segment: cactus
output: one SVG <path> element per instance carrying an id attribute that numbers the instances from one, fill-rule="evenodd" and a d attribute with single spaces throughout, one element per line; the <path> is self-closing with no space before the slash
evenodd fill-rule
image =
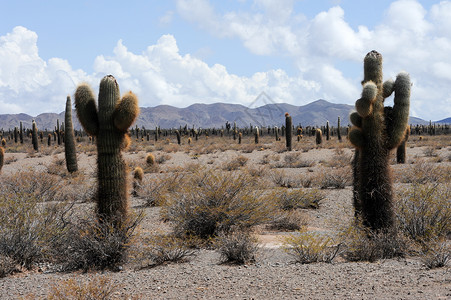
<path id="1" fill-rule="evenodd" d="M 138 196 L 138 192 L 142 184 L 144 173 L 143 169 L 139 166 L 135 168 L 133 172 L 133 190 L 132 195 L 134 196 Z"/>
<path id="2" fill-rule="evenodd" d="M 2 169 L 2 168 L 4 164 L 4 148 L 2 147 L 0 147 L 0 173 Z"/>
<path id="3" fill-rule="evenodd" d="M 410 135 L 410 126 L 407 126 L 406 130 L 405 135 L 401 143 L 397 148 L 396 155 L 398 164 L 404 164 L 406 161 L 406 144 L 408 139 Z"/>
<path id="4" fill-rule="evenodd" d="M 48 139 L 47 143 L 50 148 L 51 145 L 51 141 L 52 135 L 50 134 L 48 134 Z"/>
<path id="5" fill-rule="evenodd" d="M 18 128 L 16 127 L 14 127 L 14 143 L 17 143 L 18 141 Z"/>
<path id="6" fill-rule="evenodd" d="M 327 121 L 326 124 L 326 129 L 325 127 L 326 135 L 326 140 L 330 140 L 330 130 L 329 121 Z"/>
<path id="7" fill-rule="evenodd" d="M 317 128 L 315 131 L 316 145 L 318 145 L 322 144 L 322 133 L 321 129 Z"/>
<path id="8" fill-rule="evenodd" d="M 38 135 L 36 122 L 33 119 L 32 124 L 32 144 L 35 151 L 38 151 Z"/>
<path id="9" fill-rule="evenodd" d="M 64 137 L 65 155 L 66 164 L 67 170 L 71 173 L 78 171 L 75 142 L 75 137 L 72 122 L 72 109 L 71 100 L 70 96 L 67 96 L 66 104 L 65 117 Z"/>
<path id="10" fill-rule="evenodd" d="M 148 153 L 150 154 L 147 154 L 146 159 L 146 164 L 149 166 L 154 166 L 156 162 L 155 159 L 154 155 L 152 153 Z"/>
<path id="11" fill-rule="evenodd" d="M 78 85 L 75 95 L 75 105 L 78 118 L 84 129 L 90 135 L 96 137 L 97 151 L 97 171 L 98 187 L 96 203 L 97 205 L 97 214 L 100 221 L 113 222 L 123 222 L 127 216 L 128 205 L 127 190 L 127 178 L 126 164 L 120 153 L 128 139 L 127 130 L 133 124 L 139 113 L 138 101 L 136 96 L 130 91 L 120 99 L 119 87 L 115 79 L 112 75 L 108 75 L 101 79 L 98 100 L 98 109 L 96 106 L 94 95 L 89 85 L 85 84 Z"/>
<path id="12" fill-rule="evenodd" d="M 192 139 L 190 136 L 187 141 L 189 146 L 190 144 L 191 146 L 192 140 Z"/>
<path id="13" fill-rule="evenodd" d="M 6 142 L 5 138 L 2 138 L 1 143 L 2 147 L 5 147 L 6 146 Z"/>
<path id="14" fill-rule="evenodd" d="M 341 143 L 342 140 L 341 133 L 341 122 L 340 117 L 338 117 L 337 126 L 337 135 L 338 139 Z"/>
<path id="15" fill-rule="evenodd" d="M 363 89 L 361 98 L 356 101 L 356 111 L 350 115 L 350 121 L 354 126 L 349 133 L 349 140 L 357 150 L 356 165 L 358 180 L 357 184 L 358 194 L 357 201 L 361 210 L 360 214 L 364 225 L 374 231 L 394 229 L 394 214 L 392 208 L 393 196 L 389 165 L 389 157 L 390 151 L 399 145 L 405 135 L 409 115 L 410 93 L 410 79 L 408 74 L 404 72 L 398 74 L 395 82 L 390 80 L 383 83 L 382 66 L 382 57 L 377 51 L 370 51 L 364 59 L 364 80 L 362 81 Z M 392 94 L 395 91 L 394 107 L 384 107 L 384 99 Z"/>
<path id="16" fill-rule="evenodd" d="M 255 145 L 256 144 L 260 143 L 259 142 L 259 128 L 256 126 L 254 130 Z"/>
<path id="17" fill-rule="evenodd" d="M 23 144 L 23 127 L 22 122 L 20 122 L 20 126 L 19 128 L 20 132 L 19 133 L 20 143 Z"/>
<path id="18" fill-rule="evenodd" d="M 181 138 L 179 130 L 175 130 L 177 141 L 178 145 L 182 144 L 181 143 Z"/>
<path id="19" fill-rule="evenodd" d="M 278 128 L 276 125 L 274 128 L 275 136 L 275 140 L 278 141 L 279 141 L 279 135 Z"/>
<path id="20" fill-rule="evenodd" d="M 242 134 L 243 133 L 239 132 L 238 137 L 238 143 L 241 144 L 242 140 Z"/>
<path id="21" fill-rule="evenodd" d="M 287 150 L 290 151 L 292 150 L 292 117 L 287 113 L 285 113 L 285 123 L 286 131 L 285 129 L 286 144 Z"/>

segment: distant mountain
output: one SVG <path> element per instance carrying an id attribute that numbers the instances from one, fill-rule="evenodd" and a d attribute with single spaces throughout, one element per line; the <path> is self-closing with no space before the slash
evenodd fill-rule
<path id="1" fill-rule="evenodd" d="M 325 125 L 328 120 L 332 126 L 336 126 L 338 117 L 340 117 L 342 126 L 348 126 L 349 115 L 354 109 L 353 105 L 331 103 L 325 100 L 318 100 L 306 105 L 298 106 L 282 103 L 275 103 L 267 104 L 253 108 L 237 104 L 216 103 L 212 104 L 194 104 L 184 108 L 179 108 L 167 105 L 160 105 L 155 107 L 141 108 L 141 112 L 136 123 L 139 127 L 143 126 L 148 129 L 152 129 L 158 126 L 162 128 L 172 128 L 182 126 L 208 128 L 224 126 L 227 121 L 231 123 L 236 122 L 238 127 L 249 126 L 282 126 L 285 121 L 284 113 L 288 112 L 293 117 L 293 124 L 305 126 Z M 6 114 L 0 115 L 0 128 L 7 129 L 17 127 L 21 121 L 26 128 L 31 128 L 31 121 L 35 120 L 39 129 L 53 130 L 59 118 L 60 124 L 64 121 L 64 112 L 60 113 L 46 113 L 33 117 L 26 114 Z M 429 122 L 415 117 L 410 117 L 410 124 L 427 124 Z M 79 130 L 80 126 L 74 110 L 73 115 L 74 127 Z M 451 118 L 435 122 L 451 123 Z"/>
<path id="2" fill-rule="evenodd" d="M 451 124 L 451 117 L 441 120 L 435 122 L 435 123 L 446 124 Z"/>

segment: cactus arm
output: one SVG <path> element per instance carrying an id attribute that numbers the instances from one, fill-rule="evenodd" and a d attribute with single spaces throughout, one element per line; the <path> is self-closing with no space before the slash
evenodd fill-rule
<path id="1" fill-rule="evenodd" d="M 376 99 L 377 94 L 378 90 L 376 84 L 371 81 L 369 81 L 364 84 L 362 93 L 361 98 L 356 101 L 356 109 L 359 115 L 363 118 L 364 118 L 371 114 L 373 109 L 373 103 Z"/>
<path id="2" fill-rule="evenodd" d="M 93 93 L 90 87 L 86 84 L 80 84 L 75 93 L 75 105 L 78 119 L 85 130 L 88 134 L 95 136 L 98 134 L 99 128 L 99 124 L 95 98 Z"/>
<path id="3" fill-rule="evenodd" d="M 114 120 L 114 124 L 117 129 L 122 132 L 126 132 L 136 119 L 139 114 L 139 109 L 137 96 L 131 92 L 129 92 L 124 95 L 115 108 L 113 115 Z"/>
<path id="4" fill-rule="evenodd" d="M 405 72 L 398 73 L 398 75 L 394 84 L 394 91 L 395 95 L 393 108 L 391 113 L 392 117 L 392 125 L 388 133 L 388 146 L 390 150 L 398 146 L 402 141 L 405 135 L 406 129 L 408 125 L 409 116 L 410 100 L 410 86 L 411 88 L 410 78 L 409 74 Z"/>
<path id="5" fill-rule="evenodd" d="M 383 83 L 383 98 L 387 98 L 388 97 L 393 93 L 395 84 L 393 80 L 391 78 Z"/>
<path id="6" fill-rule="evenodd" d="M 365 136 L 361 129 L 355 126 L 350 129 L 348 137 L 349 137 L 349 141 L 357 148 L 359 149 L 363 147 L 365 142 Z"/>
<path id="7" fill-rule="evenodd" d="M 354 112 L 350 114 L 350 120 L 353 125 L 360 128 L 362 127 L 362 117 L 356 112 Z"/>

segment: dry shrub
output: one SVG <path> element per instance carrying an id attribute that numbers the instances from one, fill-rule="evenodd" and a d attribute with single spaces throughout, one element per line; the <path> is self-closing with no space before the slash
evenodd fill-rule
<path id="1" fill-rule="evenodd" d="M 287 153 L 284 157 L 284 161 L 276 163 L 275 166 L 277 168 L 300 168 L 311 167 L 315 165 L 315 161 L 301 159 L 301 157 L 300 152 L 289 152 L 291 153 Z"/>
<path id="2" fill-rule="evenodd" d="M 86 281 L 82 281 L 82 278 L 77 280 L 73 278 L 61 280 L 51 287 L 50 291 L 46 298 L 49 300 L 80 300 L 84 299 L 95 300 L 120 299 L 139 299 L 138 296 L 134 297 L 123 293 L 123 286 L 115 282 L 110 278 L 106 276 L 97 276 L 99 277 L 90 278 Z"/>
<path id="3" fill-rule="evenodd" d="M 315 183 L 313 183 L 323 189 L 330 188 L 339 189 L 343 189 L 347 186 L 352 185 L 352 172 L 350 167 L 334 168 L 324 168 L 318 171 L 318 175 L 314 179 Z"/>
<path id="4" fill-rule="evenodd" d="M 288 176 L 285 171 L 281 170 L 271 170 L 268 174 L 269 179 L 277 186 L 283 187 L 292 188 L 300 187 L 301 185 L 299 178 L 293 178 L 292 176 Z"/>
<path id="5" fill-rule="evenodd" d="M 138 196 L 142 198 L 146 201 L 146 206 L 160 206 L 165 205 L 167 199 L 171 197 L 173 193 L 180 191 L 182 186 L 185 184 L 185 174 L 177 172 L 172 174 L 159 177 L 149 178 L 145 178 L 142 183 L 136 183 L 140 185 L 138 189 Z"/>
<path id="6" fill-rule="evenodd" d="M 126 220 L 113 220 L 111 223 L 101 222 L 94 217 L 82 219 L 79 223 L 71 224 L 70 229 L 65 236 L 65 240 L 60 246 L 61 250 L 57 258 L 62 265 L 64 270 L 74 270 L 81 269 L 85 271 L 92 269 L 109 269 L 115 271 L 119 270 L 121 265 L 127 260 L 127 252 L 131 246 L 135 235 L 135 231 L 143 218 L 143 212 L 138 213 L 130 215 Z M 119 227 L 114 224 L 120 224 Z"/>
<path id="7" fill-rule="evenodd" d="M 436 184 L 413 184 L 413 185 L 401 191 L 398 195 L 397 199 L 394 204 L 394 207 L 398 222 L 402 231 L 410 238 L 414 240 L 427 243 L 428 241 L 437 237 L 441 238 L 446 236 L 451 233 L 451 190 L 450 185 Z"/>
<path id="8" fill-rule="evenodd" d="M 395 180 L 399 182 L 406 183 L 411 183 L 420 184 L 438 182 L 446 183 L 451 181 L 451 167 L 444 165 L 438 165 L 422 160 L 421 159 L 418 163 L 411 165 L 406 166 L 405 168 L 399 169 L 395 172 Z"/>
<path id="9" fill-rule="evenodd" d="M 4 255 L 0 254 L 0 278 L 6 277 L 7 276 L 13 273 L 16 269 L 16 265 L 15 261 L 11 257 Z"/>
<path id="10" fill-rule="evenodd" d="M 422 251 L 421 256 L 421 260 L 428 269 L 432 269 L 447 266 L 451 259 L 451 243 L 444 238 L 440 238 L 428 243 L 426 248 Z"/>
<path id="11" fill-rule="evenodd" d="M 262 199 L 261 194 L 258 190 L 254 179 L 249 175 L 245 173 L 240 174 L 220 172 L 216 170 L 208 170 L 191 174 L 187 180 L 191 183 L 184 186 L 184 190 L 174 193 L 172 197 L 166 203 L 162 211 L 163 218 L 170 221 L 174 226 L 175 233 L 179 236 L 193 235 L 205 239 L 207 239 L 222 232 L 228 232 L 233 228 L 248 228 L 254 225 L 261 224 L 268 220 L 268 216 L 272 209 Z"/>
<path id="12" fill-rule="evenodd" d="M 74 174 L 72 174 L 67 178 L 64 186 L 61 190 L 61 198 L 71 202 L 79 202 L 84 203 L 93 201 L 95 195 L 97 190 L 97 185 L 95 179 L 90 179 L 88 176 L 81 172 L 77 172 Z"/>
<path id="13" fill-rule="evenodd" d="M 224 170 L 230 171 L 237 170 L 241 167 L 245 166 L 247 162 L 249 159 L 246 157 L 242 155 L 240 155 L 236 157 L 228 162 L 223 166 L 223 170 Z"/>
<path id="14" fill-rule="evenodd" d="M 37 202 L 55 201 L 62 200 L 60 192 L 63 184 L 60 178 L 43 171 L 37 171 L 30 170 L 26 171 L 19 171 L 13 174 L 2 176 L 1 188 L 11 192 L 14 192 L 19 194 L 24 193 L 33 195 Z"/>
<path id="15" fill-rule="evenodd" d="M 158 155 L 155 160 L 157 164 L 162 164 L 171 159 L 171 156 L 167 154 L 160 154 L 162 155 Z"/>
<path id="16" fill-rule="evenodd" d="M 335 149 L 335 153 L 332 158 L 325 163 L 326 166 L 336 168 L 340 168 L 350 166 L 353 158 L 351 154 L 347 154 L 342 150 L 344 149 Z"/>
<path id="17" fill-rule="evenodd" d="M 272 215 L 272 219 L 268 223 L 267 228 L 270 230 L 291 231 L 298 230 L 302 228 L 302 226 L 307 226 L 308 222 L 307 217 L 298 211 L 285 211 L 281 210 L 276 212 Z"/>
<path id="18" fill-rule="evenodd" d="M 315 209 L 319 208 L 320 203 L 325 197 L 323 193 L 317 189 L 297 189 L 289 190 L 281 188 L 277 188 L 268 195 L 268 200 L 273 201 L 277 207 L 283 210 L 304 209 Z"/>
<path id="19" fill-rule="evenodd" d="M 215 242 L 216 250 L 220 253 L 221 257 L 221 261 L 225 263 L 242 264 L 250 263 L 255 261 L 258 250 L 259 249 L 256 238 L 252 237 L 250 233 L 241 231 L 236 231 L 226 234 L 222 233 L 216 238 Z"/>
<path id="20" fill-rule="evenodd" d="M 153 267 L 168 262 L 185 262 L 187 258 L 193 256 L 195 252 L 190 246 L 190 240 L 172 235 L 159 234 L 143 238 L 142 241 L 142 246 L 136 249 L 137 255 L 136 259 L 140 262 L 140 268 L 144 268 Z"/>
<path id="21" fill-rule="evenodd" d="M 437 152 L 435 147 L 431 146 L 427 147 L 426 147 L 423 152 L 426 157 L 434 157 L 438 156 Z"/>
<path id="22" fill-rule="evenodd" d="M 19 265 L 29 269 L 36 263 L 52 258 L 55 251 L 55 245 L 59 243 L 67 227 L 66 217 L 69 213 L 72 206 L 66 202 L 53 202 L 41 203 L 42 199 L 37 197 L 33 190 L 23 189 L 19 186 L 12 188 L 11 183 L 3 181 L 0 194 L 0 255 L 7 256 L 11 258 Z"/>
<path id="23" fill-rule="evenodd" d="M 322 262 L 331 263 L 338 253 L 340 248 L 340 244 L 336 245 L 331 237 L 315 232 L 308 231 L 306 227 L 302 227 L 301 229 L 285 238 L 283 244 L 283 250 L 293 257 L 296 263 L 309 264 L 307 263 Z"/>
<path id="24" fill-rule="evenodd" d="M 366 261 L 373 262 L 380 259 L 384 259 L 396 257 L 403 257 L 407 250 L 407 243 L 404 237 L 395 231 L 387 231 L 373 232 L 363 226 L 358 220 L 356 223 L 351 223 L 348 227 L 341 230 L 340 235 L 344 246 L 344 250 L 342 254 L 347 261 Z"/>

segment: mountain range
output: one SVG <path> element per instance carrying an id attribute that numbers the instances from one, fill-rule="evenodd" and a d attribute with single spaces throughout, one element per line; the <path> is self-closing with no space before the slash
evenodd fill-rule
<path id="1" fill-rule="evenodd" d="M 341 126 L 347 126 L 349 121 L 349 115 L 354 109 L 353 105 L 331 103 L 321 99 L 302 106 L 298 106 L 282 103 L 271 103 L 253 107 L 249 107 L 238 104 L 215 103 L 211 104 L 194 104 L 184 108 L 179 108 L 167 105 L 161 105 L 154 107 L 142 108 L 136 124 L 137 126 L 152 129 L 158 126 L 162 128 L 174 128 L 182 126 L 201 128 L 219 128 L 227 122 L 231 123 L 236 122 L 238 127 L 250 126 L 281 126 L 285 121 L 284 113 L 288 112 L 292 116 L 294 125 L 311 126 L 325 125 L 328 120 L 332 126 L 336 126 L 338 117 L 341 117 Z M 64 121 L 64 112 L 58 113 L 44 113 L 34 117 L 26 114 L 0 114 L 0 128 L 6 129 L 17 127 L 22 121 L 24 128 L 31 128 L 31 121 L 35 120 L 39 129 L 54 129 L 59 118 L 60 123 Z M 427 124 L 430 122 L 410 116 L 409 124 Z M 81 129 L 74 110 L 73 115 L 74 129 Z M 433 122 L 451 124 L 451 118 Z"/>

